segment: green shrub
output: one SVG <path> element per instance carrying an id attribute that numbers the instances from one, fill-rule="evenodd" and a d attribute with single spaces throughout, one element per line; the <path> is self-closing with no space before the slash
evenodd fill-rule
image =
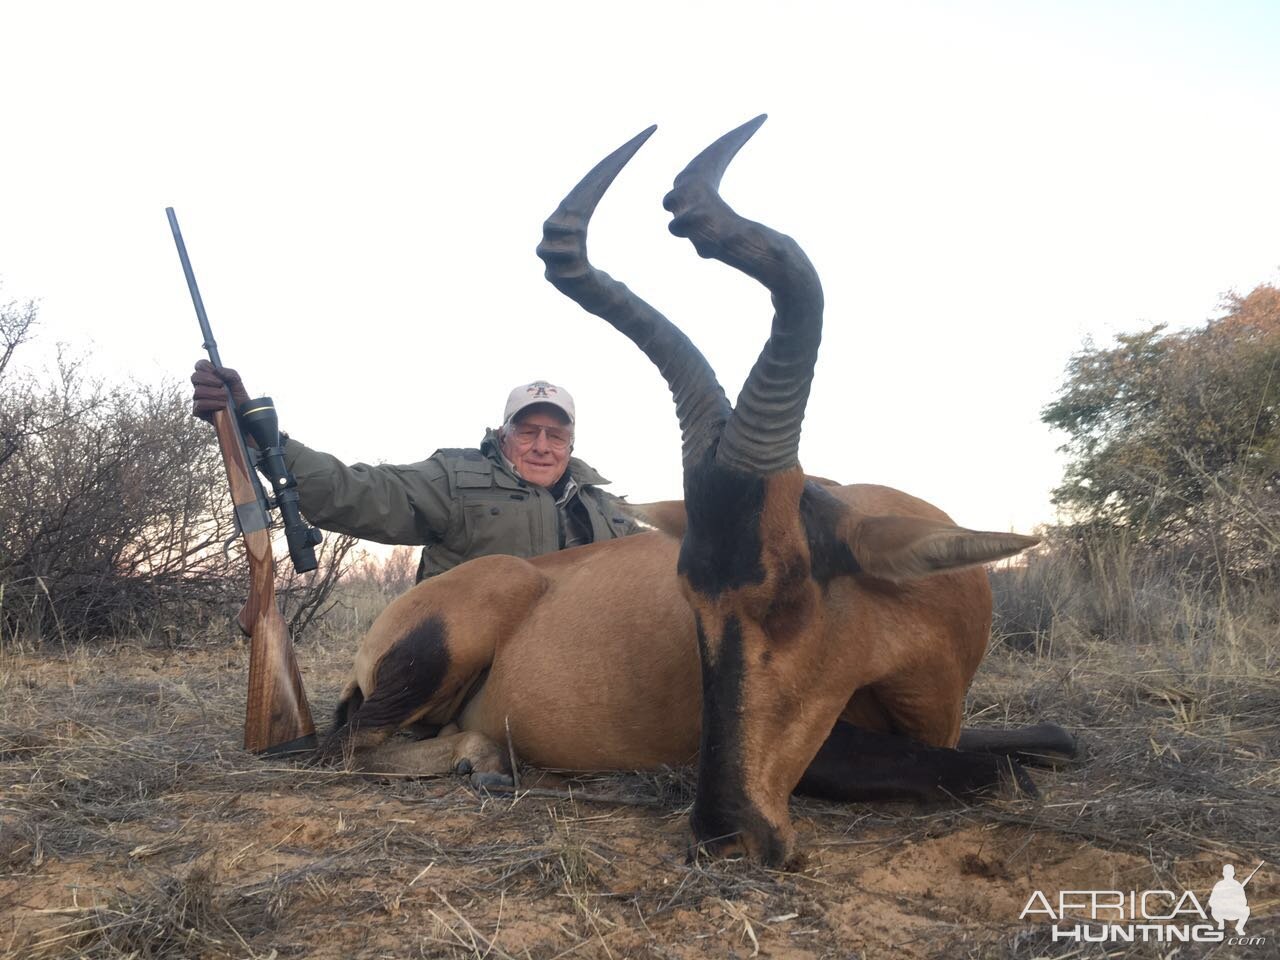
<path id="1" fill-rule="evenodd" d="M 1218 576 L 1265 576 L 1274 571 L 1280 544 L 1280 290 L 1264 284 L 1245 296 L 1228 297 L 1224 315 L 1192 331 L 1170 334 L 1159 327 L 1117 337 L 1113 347 L 1087 346 L 1071 360 L 1066 381 L 1056 400 L 1043 411 L 1043 421 L 1067 433 L 1066 452 L 1072 457 L 1054 500 L 1069 510 L 1083 543 L 1122 529 L 1136 547 L 1160 549 L 1170 564 Z"/>

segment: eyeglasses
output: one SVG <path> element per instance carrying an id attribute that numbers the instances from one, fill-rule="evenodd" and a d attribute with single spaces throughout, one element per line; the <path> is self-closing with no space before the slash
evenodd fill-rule
<path id="1" fill-rule="evenodd" d="M 558 427 L 546 427 L 527 424 L 513 426 L 513 434 L 517 442 L 522 446 L 529 446 L 536 442 L 540 433 L 545 433 L 548 446 L 558 452 L 567 449 L 572 441 L 572 434 L 569 430 Z"/>

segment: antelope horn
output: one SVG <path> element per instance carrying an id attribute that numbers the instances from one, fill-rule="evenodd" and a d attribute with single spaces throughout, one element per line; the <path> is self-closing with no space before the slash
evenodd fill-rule
<path id="1" fill-rule="evenodd" d="M 718 139 L 695 158 L 677 178 L 663 206 L 674 215 L 669 228 L 673 234 L 690 239 L 700 256 L 717 259 L 754 278 L 770 290 L 775 312 L 770 336 L 744 385 L 722 435 L 715 457 L 720 464 L 764 476 L 797 466 L 801 427 L 821 336 L 823 296 L 817 273 L 799 245 L 786 235 L 737 214 L 718 194 L 719 183 L 730 161 L 766 119 L 763 114 Z"/>
<path id="2" fill-rule="evenodd" d="M 620 282 L 592 266 L 587 257 L 586 239 L 589 221 L 602 196 L 626 163 L 657 128 L 652 125 L 602 160 L 579 182 L 545 223 L 543 238 L 536 251 L 546 265 L 545 276 L 557 289 L 591 313 L 602 318 L 637 344 L 658 368 L 672 391 L 683 438 L 683 458 L 686 465 L 697 463 L 718 436 L 732 410 L 714 372 L 698 349 L 673 323 Z"/>

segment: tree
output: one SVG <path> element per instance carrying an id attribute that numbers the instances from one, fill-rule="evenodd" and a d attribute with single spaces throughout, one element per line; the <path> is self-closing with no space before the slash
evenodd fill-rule
<path id="1" fill-rule="evenodd" d="M 14 300 L 0 305 L 0 469 L 18 449 L 29 425 L 23 418 L 28 409 L 20 395 L 20 388 L 15 388 L 10 367 L 15 350 L 31 338 L 36 321 L 37 311 L 33 300 L 21 304 Z"/>
<path id="2" fill-rule="evenodd" d="M 1068 434 L 1064 450 L 1072 457 L 1055 498 L 1082 525 L 1124 527 L 1142 544 L 1179 548 L 1239 572 L 1273 564 L 1280 535 L 1280 289 L 1264 284 L 1245 296 L 1228 296 L 1223 315 L 1194 330 L 1168 334 L 1162 326 L 1118 336 L 1113 346 L 1100 348 L 1088 343 L 1069 363 L 1066 381 L 1056 400 L 1045 408 L 1041 419 Z"/>

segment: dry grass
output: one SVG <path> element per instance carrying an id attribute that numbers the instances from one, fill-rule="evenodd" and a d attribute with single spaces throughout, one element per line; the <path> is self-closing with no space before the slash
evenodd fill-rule
<path id="1" fill-rule="evenodd" d="M 1015 572 L 1019 608 L 1006 603 L 1013 586 L 1001 581 L 1005 627 L 971 694 L 972 718 L 987 725 L 1053 719 L 1080 733 L 1088 755 L 1081 764 L 1034 773 L 1044 796 L 935 809 L 796 801 L 793 810 L 806 860 L 795 872 L 768 871 L 749 863 L 687 860 L 687 814 L 694 783 L 688 770 L 561 780 L 523 771 L 530 794 L 480 799 L 454 779 L 382 779 L 254 760 L 238 749 L 246 656 L 242 646 L 159 649 L 126 646 L 43 650 L 0 648 L 0 957 L 521 957 L 943 957 L 1105 956 L 1050 942 L 1044 929 L 1016 919 L 1029 892 L 1113 882 L 1141 890 L 1154 883 L 1205 890 L 1224 860 L 1280 863 L 1280 686 L 1275 683 L 1280 657 L 1273 607 L 1174 592 L 1170 603 L 1130 605 L 1130 627 L 1142 640 L 1097 637 L 1087 612 L 1104 602 L 1071 598 L 1065 577 L 1033 566 Z M 314 707 L 322 715 L 336 699 L 355 641 L 330 627 L 299 652 Z M 1277 884 L 1265 867 L 1257 882 L 1250 932 L 1275 938 Z M 1018 637 L 1013 613 L 1041 605 L 1054 610 L 1031 638 Z M 568 786 L 578 795 L 573 802 L 539 793 Z M 1266 948 L 1232 948 L 1231 957 L 1263 956 Z M 1123 956 L 1163 956 L 1153 944 Z M 626 806 L 584 798 L 625 797 Z"/>
<path id="2" fill-rule="evenodd" d="M 1280 834 L 1275 797 L 1280 795 L 1280 595 L 1274 585 L 1205 586 L 1184 582 L 1118 543 L 1092 549 L 1085 568 L 1066 553 L 1047 553 L 996 574 L 997 610 L 995 645 L 971 697 L 971 714 L 977 721 L 1024 722 L 1047 716 L 1083 734 L 1090 761 L 1063 773 L 1056 785 L 1079 795 L 1074 822 L 1084 836 L 1100 836 L 1132 845 L 1150 843 L 1171 855 L 1249 844 L 1269 859 L 1280 852 Z"/>

